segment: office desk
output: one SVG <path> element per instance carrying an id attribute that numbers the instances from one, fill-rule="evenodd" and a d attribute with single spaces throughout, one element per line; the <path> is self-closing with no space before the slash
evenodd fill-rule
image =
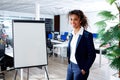
<path id="1" fill-rule="evenodd" d="M 0 71 L 4 71 L 2 72 L 12 70 L 14 65 L 13 54 L 13 50 L 11 53 L 11 48 L 7 49 L 9 48 L 5 48 L 5 50 L 4 55 L 0 61 L 0 66 L 1 70 Z"/>
<path id="2" fill-rule="evenodd" d="M 67 50 L 68 42 L 64 42 L 60 44 L 54 44 L 53 47 L 53 58 L 54 60 L 54 55 L 55 53 L 61 56 L 62 57 L 62 61 L 63 63 L 63 58 L 66 57 L 67 57 Z M 57 50 L 56 51 L 56 49 L 57 49 Z"/>
<path id="3" fill-rule="evenodd" d="M 100 46 L 100 43 L 98 42 L 94 42 L 94 44 L 95 50 L 99 50 L 99 67 L 101 67 L 101 61 L 102 49 L 98 46 Z"/>
<path id="4" fill-rule="evenodd" d="M 68 42 L 61 42 L 63 43 L 55 44 L 53 46 L 53 57 L 54 59 L 54 55 L 55 53 L 61 56 L 62 57 L 62 62 L 63 60 L 63 58 L 66 57 L 67 57 L 67 50 Z M 101 59 L 102 53 L 102 51 L 106 48 L 104 47 L 99 47 L 100 45 L 100 43 L 96 42 L 98 43 L 94 43 L 95 49 L 100 51 L 99 56 L 99 67 L 101 67 L 101 63 L 102 57 Z M 57 47 L 57 51 L 56 49 Z M 57 41 L 56 40 L 56 42 L 57 42 Z"/>
<path id="5" fill-rule="evenodd" d="M 100 48 L 101 42 L 94 42 L 94 46 L 96 50 L 99 50 L 99 67 L 101 67 L 101 63 L 102 57 L 101 58 L 102 54 L 103 50 L 104 50 L 108 47 L 107 46 L 101 47 Z"/>
<path id="6" fill-rule="evenodd" d="M 64 43 L 64 42 L 57 40 L 51 39 L 51 42 L 56 44 L 60 44 Z"/>
<path id="7" fill-rule="evenodd" d="M 5 49 L 5 54 L 11 57 L 13 57 L 13 48 L 11 47 Z"/>
<path id="8" fill-rule="evenodd" d="M 63 57 L 67 57 L 67 51 L 68 41 L 66 42 L 61 42 L 57 40 L 52 40 L 50 41 L 55 43 L 57 44 L 53 44 L 53 58 L 55 53 L 61 56 L 63 61 Z M 99 47 L 101 43 L 102 42 L 94 42 L 95 49 L 100 51 L 99 54 L 99 67 L 101 67 L 101 63 L 102 57 L 101 58 L 102 54 L 102 51 L 105 50 L 106 47 Z M 57 50 L 54 49 L 57 48 Z"/>

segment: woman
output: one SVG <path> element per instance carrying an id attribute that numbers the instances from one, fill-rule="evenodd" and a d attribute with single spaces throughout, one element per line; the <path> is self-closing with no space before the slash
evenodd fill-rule
<path id="1" fill-rule="evenodd" d="M 91 33 L 85 30 L 87 28 L 88 24 L 87 19 L 83 12 L 80 10 L 72 10 L 74 11 L 70 11 L 68 15 L 71 26 L 72 24 L 73 29 L 70 39 L 68 46 L 67 54 L 68 58 L 68 64 L 67 75 L 67 79 L 65 80 L 87 80 L 87 78 L 89 74 L 89 70 L 92 65 L 94 61 L 96 56 L 95 51 L 94 45 L 93 42 L 93 37 Z"/>

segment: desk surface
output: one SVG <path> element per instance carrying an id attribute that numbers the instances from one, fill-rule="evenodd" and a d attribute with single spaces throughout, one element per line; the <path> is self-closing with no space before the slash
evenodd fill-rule
<path id="1" fill-rule="evenodd" d="M 63 42 L 56 40 L 51 39 L 51 43 L 52 42 L 57 44 L 52 45 L 55 47 L 67 47 L 68 45 L 68 41 Z M 100 47 L 101 43 L 100 41 L 94 41 L 94 45 L 95 49 L 99 50 L 102 49 L 102 50 L 106 48 L 107 47 Z"/>
<path id="2" fill-rule="evenodd" d="M 11 47 L 5 49 L 5 54 L 11 57 L 13 57 L 13 48 Z"/>
<path id="3" fill-rule="evenodd" d="M 64 43 L 64 42 L 57 40 L 51 39 L 51 42 L 54 43 L 59 44 Z"/>
<path id="4" fill-rule="evenodd" d="M 94 46 L 96 50 L 103 50 L 111 46 L 108 45 L 107 47 L 107 45 L 105 46 L 100 47 L 101 43 L 95 42 L 94 41 Z"/>
<path id="5" fill-rule="evenodd" d="M 68 41 L 66 42 L 64 42 L 60 44 L 54 44 L 53 47 L 59 47 L 63 48 L 64 47 L 68 47 Z"/>

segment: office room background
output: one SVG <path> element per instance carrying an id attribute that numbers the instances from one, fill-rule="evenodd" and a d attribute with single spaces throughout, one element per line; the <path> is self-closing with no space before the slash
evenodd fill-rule
<path id="1" fill-rule="evenodd" d="M 41 12 L 39 17 L 40 21 L 45 21 L 46 35 L 47 38 L 45 39 L 48 39 L 48 34 L 53 32 L 57 32 L 55 33 L 58 34 L 62 35 L 66 32 L 71 33 L 72 28 L 69 23 L 68 18 L 68 17 L 67 13 L 61 14 L 59 15 L 59 13 L 57 14 L 41 14 Z M 67 62 L 65 64 L 65 59 L 67 61 L 66 54 L 64 58 L 62 56 L 62 60 L 58 56 L 59 53 L 60 54 L 60 48 L 56 47 L 56 45 L 52 45 L 51 51 L 53 55 L 51 56 L 52 57 L 48 56 L 48 68 L 50 75 L 49 75 L 51 79 L 55 78 L 55 80 L 59 79 L 61 80 L 65 80 L 65 73 L 64 71 L 66 70 L 67 66 L 66 67 Z M 18 12 L 8 11 L 0 10 L 0 28 L 4 28 L 5 29 L 5 33 L 8 35 L 12 46 L 12 21 L 13 19 L 26 20 L 36 20 L 36 16 L 34 12 L 32 13 L 26 13 Z M 108 62 L 106 60 L 103 56 L 101 52 L 100 56 L 97 56 L 96 61 L 97 61 L 97 65 L 95 64 L 91 70 L 92 70 L 91 77 L 90 75 L 89 80 L 93 80 L 97 78 L 101 78 L 97 80 L 102 80 L 104 77 L 104 80 L 108 80 L 108 76 L 111 75 L 110 70 L 108 73 L 109 68 L 105 66 L 102 65 Z M 98 32 L 99 28 L 95 25 L 93 24 L 98 21 L 102 19 L 99 17 L 98 16 L 98 12 L 99 12 L 103 9 L 99 10 L 94 10 L 97 8 L 93 7 L 90 11 L 83 10 L 83 11 L 88 19 L 88 22 L 89 26 L 87 30 L 92 33 L 98 34 Z M 42 74 L 41 74 L 42 72 L 43 71 L 38 71 L 38 69 L 33 69 L 34 72 L 29 75 L 33 75 L 35 71 L 36 72 L 35 75 L 37 75 L 38 79 L 41 78 L 41 75 L 42 75 L 42 78 L 44 78 Z M 56 22 L 55 17 L 58 16 L 59 16 L 59 27 L 55 25 Z M 55 55 L 53 54 L 55 53 L 52 49 L 57 50 L 58 50 L 57 56 Z M 63 41 L 55 40 L 61 43 L 66 43 L 69 41 Z M 61 54 L 62 52 L 62 51 L 66 53 L 64 50 L 67 50 L 66 47 L 65 48 L 63 47 L 63 49 L 61 49 Z M 103 76 L 107 73 L 107 78 Z M 114 10 L 113 8 L 114 12 L 116 12 L 115 8 Z M 65 46 L 67 45 L 65 44 L 61 46 Z M 53 13 L 56 12 L 58 11 L 53 11 Z M 103 7 L 102 5 L 99 7 Z M 64 60 L 62 63 L 61 61 L 63 60 Z M 62 68 L 58 68 L 62 66 Z M 8 80 L 10 80 L 8 76 Z M 58 29 L 55 28 L 58 27 Z M 54 43 L 55 42 L 51 43 L 54 44 Z M 52 38 L 51 41 L 53 40 Z M 110 79 L 113 80 L 115 79 Z M 59 8 L 58 6 L 57 8 Z M 109 10 L 111 10 L 110 8 Z M 64 11 L 63 9 L 62 11 Z M 100 68 L 99 66 L 100 64 Z M 32 72 L 32 70 L 30 71 Z M 36 78 L 35 76 L 34 78 Z M 59 1 L 58 2 L 59 4 Z M 95 42 L 95 39 L 94 40 Z"/>
<path id="2" fill-rule="evenodd" d="M 4 24 L 4 26 L 8 27 L 6 28 L 6 32 L 7 32 L 10 38 L 11 38 L 11 33 L 12 21 L 11 23 L 12 19 L 19 19 L 30 20 L 34 20 L 35 19 L 35 15 L 34 14 L 24 13 L 16 12 L 8 11 L 4 11 L 0 10 L 0 24 Z M 87 16 L 89 24 L 89 28 L 87 30 L 93 33 L 97 33 L 98 29 L 94 24 L 95 22 L 99 21 L 99 17 L 97 17 L 97 15 L 98 11 L 93 11 L 95 12 L 85 12 L 85 13 Z M 68 17 L 67 14 L 62 14 L 64 15 L 60 15 L 60 34 L 64 34 L 64 32 L 71 32 L 72 28 L 69 24 L 70 23 L 65 21 L 68 21 Z M 51 22 L 47 21 L 49 22 L 48 26 L 52 26 L 49 28 L 47 28 L 51 30 L 49 31 L 54 31 L 54 15 L 45 15 L 47 14 L 43 15 L 45 14 L 40 14 L 40 20 L 45 21 L 45 19 L 50 19 Z"/>

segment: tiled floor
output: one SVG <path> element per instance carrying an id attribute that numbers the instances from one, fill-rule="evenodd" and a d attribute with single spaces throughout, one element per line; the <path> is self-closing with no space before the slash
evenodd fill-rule
<path id="1" fill-rule="evenodd" d="M 114 74 L 118 71 L 116 71 L 114 70 L 109 67 L 109 62 L 103 55 L 102 58 L 102 64 L 100 68 L 99 65 L 99 55 L 98 53 L 95 61 L 90 71 L 90 76 L 89 74 L 88 80 L 120 80 L 120 79 L 115 78 L 113 75 Z M 52 57 L 49 57 L 48 60 L 48 66 L 49 80 L 66 80 L 66 75 L 67 65 L 67 61 L 65 58 L 64 62 L 61 62 L 61 61 L 60 57 L 56 57 L 55 56 L 54 61 Z M 33 68 L 28 68 L 30 69 L 29 74 L 29 80 L 46 80 L 45 77 L 45 72 L 44 68 L 42 69 L 40 69 L 35 67 Z M 14 70 L 12 71 L 6 72 L 6 76 L 5 74 L 6 80 L 13 80 L 14 78 L 15 72 Z M 24 69 L 24 79 L 22 80 L 28 80 L 26 79 L 27 77 L 27 69 Z M 17 78 L 17 80 L 20 80 L 20 73 L 18 73 Z"/>

